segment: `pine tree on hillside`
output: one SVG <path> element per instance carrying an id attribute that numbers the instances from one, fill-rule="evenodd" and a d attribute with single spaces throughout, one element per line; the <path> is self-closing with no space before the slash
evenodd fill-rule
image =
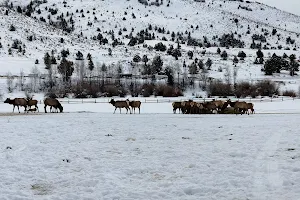
<path id="1" fill-rule="evenodd" d="M 152 65 L 152 74 L 155 74 L 161 71 L 162 70 L 163 62 L 160 56 L 156 56 L 153 58 Z"/>
<path id="2" fill-rule="evenodd" d="M 62 75 L 64 83 L 65 82 L 69 82 L 72 75 L 74 71 L 73 62 L 69 61 L 64 57 L 63 57 L 60 64 L 59 64 L 58 68 L 58 72 Z"/>
<path id="3" fill-rule="evenodd" d="M 74 59 L 79 60 L 84 60 L 83 55 L 79 50 L 76 54 L 76 58 Z"/>
<path id="4" fill-rule="evenodd" d="M 92 60 L 92 59 L 90 52 L 87 56 L 88 62 L 88 68 L 90 71 L 91 72 L 92 72 L 94 68 L 94 64 Z"/>
<path id="5" fill-rule="evenodd" d="M 47 70 L 51 68 L 51 58 L 48 52 L 46 52 L 43 59 L 44 59 L 44 63 L 46 67 L 45 66 L 45 70 L 46 68 Z"/>
<path id="6" fill-rule="evenodd" d="M 205 64 L 206 65 L 208 70 L 210 70 L 211 67 L 213 63 L 211 59 L 209 57 L 207 61 Z"/>
<path id="7" fill-rule="evenodd" d="M 221 55 L 221 57 L 223 60 L 227 60 L 228 56 L 227 52 L 224 50 Z"/>
<path id="8" fill-rule="evenodd" d="M 198 72 L 198 67 L 197 66 L 194 62 L 188 66 L 189 70 L 189 73 L 192 74 L 198 74 L 199 70 Z"/>
<path id="9" fill-rule="evenodd" d="M 174 78 L 172 69 L 170 67 L 166 67 L 165 71 L 165 75 L 166 74 L 168 78 L 167 79 L 167 83 L 168 85 L 173 87 L 174 85 Z"/>
<path id="10" fill-rule="evenodd" d="M 257 58 L 261 58 L 265 56 L 264 55 L 263 53 L 260 49 L 256 52 Z"/>

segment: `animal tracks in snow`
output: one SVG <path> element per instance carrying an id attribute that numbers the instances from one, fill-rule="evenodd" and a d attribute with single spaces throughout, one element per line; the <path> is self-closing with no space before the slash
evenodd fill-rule
<path id="1" fill-rule="evenodd" d="M 279 141 L 280 143 L 281 134 L 280 132 L 276 132 L 269 138 L 265 144 L 261 150 L 260 148 L 255 164 L 255 169 L 256 171 L 254 175 L 254 181 L 253 185 L 254 187 L 253 194 L 255 195 L 259 195 L 254 199 L 275 199 L 273 198 L 272 198 L 272 194 L 276 191 L 280 190 L 283 184 L 283 181 L 279 172 L 278 171 L 278 164 L 277 160 L 273 157 L 278 147 Z M 261 195 L 264 193 L 265 197 Z"/>

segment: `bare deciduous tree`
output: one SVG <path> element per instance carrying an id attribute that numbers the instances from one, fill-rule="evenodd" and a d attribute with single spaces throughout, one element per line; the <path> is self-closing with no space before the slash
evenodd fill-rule
<path id="1" fill-rule="evenodd" d="M 13 87 L 14 81 L 14 77 L 9 71 L 6 75 L 7 79 L 6 81 L 7 85 L 7 89 L 9 93 L 13 92 L 14 86 Z"/>

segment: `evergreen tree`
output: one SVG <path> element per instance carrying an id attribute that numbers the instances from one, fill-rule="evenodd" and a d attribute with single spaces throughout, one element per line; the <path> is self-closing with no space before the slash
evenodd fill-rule
<path id="1" fill-rule="evenodd" d="M 167 83 L 168 85 L 173 87 L 174 85 L 174 78 L 172 69 L 169 67 L 168 66 L 165 70 L 165 74 L 166 74 L 168 78 L 167 79 Z"/>
<path id="2" fill-rule="evenodd" d="M 293 54 L 292 53 L 289 57 L 290 61 L 288 69 L 290 71 L 290 75 L 293 76 L 295 75 L 295 71 L 299 71 L 299 65 L 297 61 L 296 60 L 296 56 Z"/>
<path id="3" fill-rule="evenodd" d="M 192 74 L 197 74 L 198 73 L 198 69 L 197 65 L 193 62 L 192 64 L 188 66 L 189 70 L 189 73 Z"/>
<path id="4" fill-rule="evenodd" d="M 44 59 L 44 63 L 46 67 L 44 68 L 46 69 L 50 69 L 51 67 L 51 58 L 48 52 L 46 52 L 43 59 Z"/>
<path id="5" fill-rule="evenodd" d="M 79 50 L 76 54 L 76 60 L 84 60 L 83 55 Z"/>
<path id="6" fill-rule="evenodd" d="M 65 82 L 69 82 L 72 75 L 74 71 L 73 62 L 69 61 L 64 57 L 63 57 L 60 64 L 59 64 L 58 68 L 58 72 L 62 75 L 64 83 Z"/>
<path id="7" fill-rule="evenodd" d="M 289 62 L 279 56 L 278 56 L 275 54 L 273 54 L 273 55 L 270 59 L 265 62 L 264 67 L 265 75 L 271 75 L 276 72 L 276 73 L 280 73 L 281 70 L 284 69 L 288 70 L 289 68 Z"/>
<path id="8" fill-rule="evenodd" d="M 9 31 L 15 31 L 17 29 L 12 25 L 10 25 Z"/>
<path id="9" fill-rule="evenodd" d="M 239 56 L 240 60 L 244 60 L 245 56 L 246 58 L 246 53 L 244 51 L 240 51 L 238 54 L 238 58 Z"/>
<path id="10" fill-rule="evenodd" d="M 234 56 L 233 63 L 235 63 L 235 64 L 239 62 L 239 58 L 238 60 L 237 56 Z"/>
<path id="11" fill-rule="evenodd" d="M 88 60 L 88 68 L 90 71 L 91 72 L 92 72 L 94 68 L 94 64 L 92 59 L 91 54 L 88 54 L 87 58 Z"/>
<path id="12" fill-rule="evenodd" d="M 257 57 L 260 58 L 264 57 L 264 56 L 263 52 L 259 49 L 256 53 Z"/>
<path id="13" fill-rule="evenodd" d="M 227 52 L 224 50 L 221 55 L 221 56 L 223 60 L 227 60 L 228 56 Z"/>
<path id="14" fill-rule="evenodd" d="M 198 65 L 199 70 L 202 69 L 200 70 L 204 69 L 204 65 L 203 60 L 199 60 Z M 195 61 L 195 63 L 196 63 L 196 62 Z"/>
<path id="15" fill-rule="evenodd" d="M 152 65 L 152 74 L 154 74 L 160 72 L 162 70 L 163 62 L 160 56 L 156 56 L 153 58 Z"/>
<path id="16" fill-rule="evenodd" d="M 51 64 L 57 64 L 56 58 L 55 57 L 53 49 L 51 52 L 51 56 L 50 61 L 51 59 Z"/>
<path id="17" fill-rule="evenodd" d="M 189 59 L 193 59 L 193 52 L 192 51 L 188 51 L 188 53 L 187 53 L 189 57 Z"/>
<path id="18" fill-rule="evenodd" d="M 205 64 L 207 67 L 209 71 L 213 63 L 211 59 L 209 57 Z"/>
<path id="19" fill-rule="evenodd" d="M 135 55 L 133 58 L 133 62 L 137 63 L 141 61 L 141 57 L 139 55 Z"/>

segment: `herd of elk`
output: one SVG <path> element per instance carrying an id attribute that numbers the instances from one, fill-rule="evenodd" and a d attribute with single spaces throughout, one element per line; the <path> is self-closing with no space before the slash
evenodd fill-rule
<path id="1" fill-rule="evenodd" d="M 215 113 L 226 114 L 251 114 L 249 113 L 254 114 L 254 107 L 253 103 L 248 103 L 243 101 L 239 101 L 233 102 L 230 100 L 225 101 L 219 100 L 214 100 L 207 102 L 196 102 L 192 100 L 187 100 L 189 101 L 177 102 L 173 102 L 172 105 L 174 114 L 178 110 L 182 112 L 184 114 L 211 114 Z"/>
<path id="2" fill-rule="evenodd" d="M 244 101 L 237 101 L 233 102 L 230 100 L 225 101 L 219 100 L 214 100 L 207 102 L 196 102 L 192 100 L 180 102 L 173 102 L 172 105 L 174 114 L 178 110 L 185 114 L 211 114 L 215 113 L 226 114 L 254 114 L 254 107 L 253 103 L 248 103 Z M 34 112 L 39 111 L 37 104 L 39 104 L 37 100 L 21 98 L 10 99 L 8 98 L 3 102 L 13 105 L 13 113 L 16 105 L 20 114 L 19 106 L 24 107 L 25 108 L 24 112 Z M 112 98 L 109 103 L 115 107 L 114 114 L 115 114 L 117 108 L 119 108 L 121 114 L 121 108 L 126 108 L 126 115 L 129 109 L 130 114 L 135 113 L 136 107 L 140 113 L 141 101 L 129 101 L 129 99 L 116 101 Z M 63 108 L 61 104 L 57 99 L 51 98 L 45 98 L 44 101 L 44 109 L 47 114 L 47 106 L 51 107 L 50 108 L 50 112 L 54 112 L 53 108 L 57 111 L 63 112 Z M 34 108 L 31 107 L 34 106 Z"/>
<path id="3" fill-rule="evenodd" d="M 120 112 L 121 115 L 121 108 L 125 108 L 126 110 L 126 115 L 128 112 L 129 109 L 130 114 L 135 113 L 135 111 L 136 107 L 139 111 L 139 115 L 140 114 L 140 110 L 141 102 L 139 101 L 129 101 L 129 99 L 124 100 L 120 100 L 116 101 L 113 99 L 111 99 L 109 103 L 111 104 L 115 107 L 114 114 L 115 114 L 116 109 L 119 108 Z"/>
<path id="4" fill-rule="evenodd" d="M 10 99 L 8 98 L 3 102 L 6 103 L 13 105 L 13 113 L 16 105 L 20 114 L 19 106 L 20 108 L 20 106 L 25 108 L 24 112 L 34 112 L 38 111 L 39 113 L 38 105 L 38 101 L 31 98 L 30 99 L 20 98 Z M 47 113 L 46 108 L 48 106 L 50 106 L 50 113 L 52 109 L 52 107 L 56 109 L 56 110 L 59 109 L 61 113 L 62 111 L 63 113 L 63 108 L 59 101 L 57 99 L 47 98 L 44 101 L 45 107 L 44 105 L 45 111 L 45 113 Z M 34 106 L 33 108 L 31 107 Z"/>

